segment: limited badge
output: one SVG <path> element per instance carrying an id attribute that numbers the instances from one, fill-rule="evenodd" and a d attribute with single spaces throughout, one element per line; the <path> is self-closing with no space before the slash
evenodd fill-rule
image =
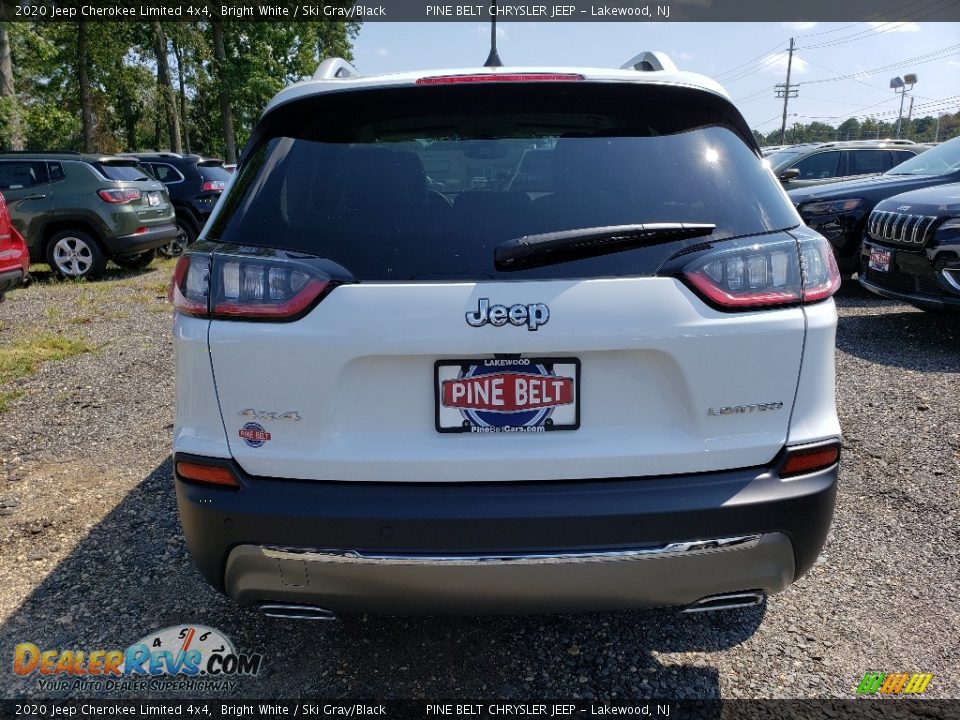
<path id="1" fill-rule="evenodd" d="M 271 439 L 271 435 L 264 427 L 257 423 L 249 422 L 244 425 L 239 431 L 239 435 L 245 442 L 249 446 L 253 448 L 259 448 Z"/>

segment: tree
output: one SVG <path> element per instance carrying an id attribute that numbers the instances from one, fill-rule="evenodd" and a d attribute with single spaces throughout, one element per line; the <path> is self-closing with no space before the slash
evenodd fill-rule
<path id="1" fill-rule="evenodd" d="M 85 23 L 81 22 L 77 24 L 77 62 L 82 128 L 82 147 L 84 152 L 93 152 L 95 148 L 93 139 L 94 123 L 91 100 L 89 74 L 88 75 L 89 56 L 87 45 L 87 29 Z"/>
<path id="2" fill-rule="evenodd" d="M 182 153 L 181 134 L 179 116 L 175 95 L 170 76 L 168 61 L 168 49 L 167 38 L 159 21 L 152 21 L 152 33 L 155 57 L 157 65 L 157 82 L 163 105 L 165 110 L 170 150 L 176 153 Z"/>
<path id="3" fill-rule="evenodd" d="M 7 23 L 0 23 L 0 117 L 8 129 L 6 141 L 13 150 L 24 150 L 24 141 L 22 127 L 21 108 L 15 90 L 10 37 Z M 0 144 L 4 143 L 4 138 L 0 136 Z"/>
<path id="4" fill-rule="evenodd" d="M 228 72 L 222 21 L 214 19 L 211 23 L 211 30 L 213 38 L 215 63 L 215 75 L 219 86 L 218 91 L 218 97 L 221 115 L 222 130 L 226 154 L 226 163 L 235 164 L 237 160 L 236 147 L 236 138 L 234 128 L 232 103 L 228 86 Z"/>

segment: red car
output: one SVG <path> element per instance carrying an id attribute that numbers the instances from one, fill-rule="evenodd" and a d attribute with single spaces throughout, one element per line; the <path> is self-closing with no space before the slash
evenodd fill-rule
<path id="1" fill-rule="evenodd" d="M 29 264 L 29 255 L 23 238 L 12 225 L 2 193 L 0 193 L 0 301 L 6 292 L 21 286 L 26 281 Z"/>

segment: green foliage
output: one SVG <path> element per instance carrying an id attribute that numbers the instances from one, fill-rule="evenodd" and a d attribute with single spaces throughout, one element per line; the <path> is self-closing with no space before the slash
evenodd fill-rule
<path id="1" fill-rule="evenodd" d="M 99 22 L 86 24 L 90 102 L 94 119 L 93 136 L 97 151 L 113 152 L 167 149 L 169 142 L 150 24 Z M 314 22 L 223 22 L 226 51 L 226 84 L 234 117 L 237 146 L 242 147 L 268 100 L 286 85 L 310 76 L 322 58 L 335 55 L 351 59 L 351 45 L 359 29 L 359 23 Z M 10 148 L 11 113 L 21 112 L 27 149 L 82 149 L 77 23 L 10 23 L 11 50 L 17 99 L 0 101 L 0 149 Z M 180 75 L 182 71 L 186 107 L 179 120 L 189 134 L 191 151 L 222 156 L 225 148 L 218 95 L 220 87 L 214 75 L 212 31 L 208 22 L 161 22 L 168 41 L 168 62 L 180 113 Z"/>
<path id="2" fill-rule="evenodd" d="M 841 140 L 884 139 L 896 137 L 896 119 L 890 122 L 880 121 L 870 118 L 862 120 L 851 118 L 835 127 L 817 121 L 809 124 L 797 123 L 786 129 L 784 143 L 792 143 L 823 142 Z M 909 124 L 904 117 L 900 137 L 919 142 L 932 142 L 937 138 L 940 142 L 960 136 L 960 113 L 940 115 L 939 135 L 937 132 L 937 118 L 933 116 L 914 118 Z M 764 135 L 754 129 L 754 133 L 761 145 L 781 145 L 779 128 Z"/>

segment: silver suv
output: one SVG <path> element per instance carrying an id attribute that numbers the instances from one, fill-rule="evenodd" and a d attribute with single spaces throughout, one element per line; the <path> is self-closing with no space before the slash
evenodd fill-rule
<path id="1" fill-rule="evenodd" d="M 785 147 L 765 156 L 773 171 L 786 190 L 815 185 L 819 185 L 861 177 L 880 174 L 926 150 L 928 148 L 908 140 L 880 140 L 876 141 L 847 141 L 805 144 Z"/>

